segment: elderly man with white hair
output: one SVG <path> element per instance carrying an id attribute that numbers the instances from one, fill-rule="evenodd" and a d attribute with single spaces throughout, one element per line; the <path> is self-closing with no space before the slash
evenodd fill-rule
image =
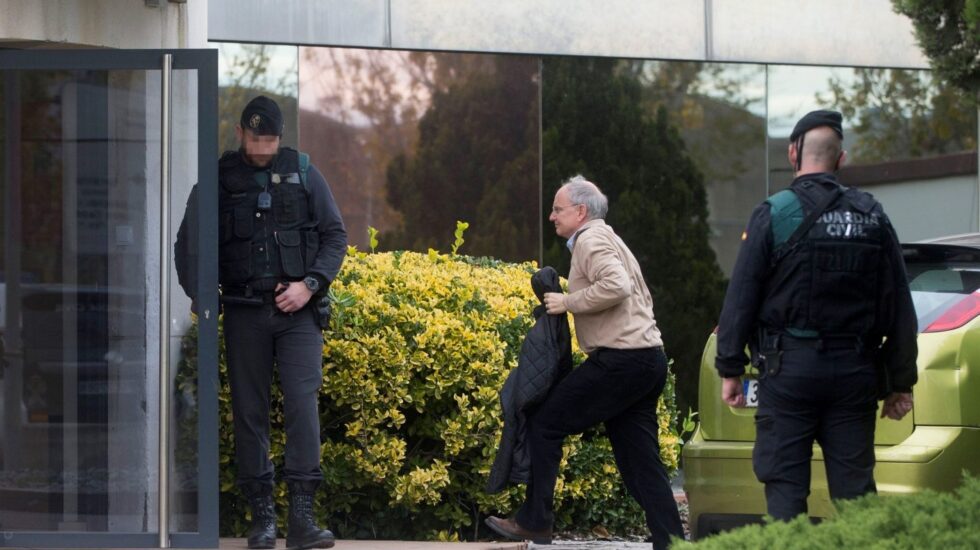
<path id="1" fill-rule="evenodd" d="M 537 411 L 529 418 L 528 441 L 531 458 L 531 481 L 527 485 L 525 502 L 512 518 L 488 517 L 487 525 L 504 537 L 547 544 L 552 539 L 554 493 L 564 438 L 603 422 L 613 448 L 616 462 L 628 491 L 644 509 L 655 549 L 668 548 L 671 536 L 683 537 L 683 529 L 666 470 L 659 456 L 657 402 L 665 386 L 668 363 L 654 315 L 652 298 L 635 257 L 604 219 L 608 209 L 608 200 L 595 184 L 578 175 L 565 182 L 555 195 L 550 218 L 559 236 L 566 238 L 572 254 L 567 293 L 545 293 L 547 314 L 573 313 L 579 346 L 589 358 L 556 385 Z"/>

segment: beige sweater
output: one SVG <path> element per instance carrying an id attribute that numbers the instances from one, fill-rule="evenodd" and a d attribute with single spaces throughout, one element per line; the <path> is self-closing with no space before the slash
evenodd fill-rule
<path id="1" fill-rule="evenodd" d="M 569 293 L 564 298 L 565 307 L 574 315 L 575 327 L 580 348 L 588 354 L 600 347 L 619 349 L 634 349 L 662 346 L 663 342 L 654 317 L 652 297 L 644 281 L 637 261 L 620 237 L 602 219 L 588 221 L 579 231 L 574 241 L 568 284 Z"/>

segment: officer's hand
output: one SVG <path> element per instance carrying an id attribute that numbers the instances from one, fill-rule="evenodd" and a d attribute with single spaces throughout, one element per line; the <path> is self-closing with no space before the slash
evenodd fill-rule
<path id="1" fill-rule="evenodd" d="M 913 409 L 913 398 L 911 393 L 900 393 L 896 392 L 890 394 L 886 397 L 882 406 L 881 414 L 881 418 L 887 417 L 893 420 L 900 420 L 909 412 Z"/>
<path id="2" fill-rule="evenodd" d="M 743 391 L 743 386 L 741 377 L 722 378 L 722 400 L 731 407 L 745 407 L 745 397 Z"/>
<path id="3" fill-rule="evenodd" d="M 553 315 L 559 315 L 567 312 L 567 308 L 565 305 L 565 294 L 561 293 L 544 293 L 544 303 L 547 313 Z"/>
<path id="4" fill-rule="evenodd" d="M 291 282 L 287 284 L 278 283 L 276 287 L 276 295 L 275 302 L 278 309 L 285 313 L 292 313 L 303 308 L 312 297 L 313 292 L 307 288 L 305 284 L 301 282 Z"/>

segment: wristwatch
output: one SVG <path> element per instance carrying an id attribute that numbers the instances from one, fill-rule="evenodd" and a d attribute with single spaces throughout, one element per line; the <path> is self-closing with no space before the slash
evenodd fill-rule
<path id="1" fill-rule="evenodd" d="M 306 286 L 311 292 L 315 293 L 319 290 L 320 286 L 318 279 L 312 276 L 306 276 L 303 280 L 303 282 Z"/>

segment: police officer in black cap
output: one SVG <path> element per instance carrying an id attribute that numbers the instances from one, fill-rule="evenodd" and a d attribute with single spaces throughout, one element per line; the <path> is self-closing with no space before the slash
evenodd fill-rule
<path id="1" fill-rule="evenodd" d="M 912 387 L 917 381 L 916 319 L 897 236 L 881 206 L 871 195 L 839 184 L 835 172 L 845 160 L 840 113 L 822 110 L 809 113 L 798 122 L 790 137 L 788 157 L 796 176 L 789 188 L 774 195 L 753 210 L 730 281 L 718 328 L 716 367 L 723 379 L 722 400 L 733 408 L 746 405 L 741 377 L 749 360 L 744 350 L 747 344 L 760 374 L 753 467 L 758 479 L 764 483 L 769 516 L 785 521 L 807 511 L 813 441 L 822 447 L 831 498 L 846 499 L 877 491 L 873 480 L 876 397 L 884 399 L 881 416 L 899 420 L 912 409 Z"/>
<path id="2" fill-rule="evenodd" d="M 283 397 L 286 440 L 284 473 L 290 493 L 286 546 L 292 549 L 333 547 L 334 534 L 315 525 L 313 505 L 315 492 L 321 481 L 318 395 L 322 380 L 322 324 L 326 323 L 324 294 L 337 275 L 346 251 L 346 229 L 325 179 L 304 154 L 280 145 L 284 119 L 276 102 L 261 95 L 248 103 L 235 130 L 241 149 L 225 153 L 219 161 L 219 279 L 233 411 L 238 485 L 250 503 L 253 518 L 248 538 L 248 548 L 272 549 L 276 542 L 276 515 L 273 498 L 274 472 L 269 456 L 270 389 L 274 364 L 278 371 Z M 194 303 L 197 272 L 193 230 L 188 221 L 196 219 L 196 186 L 192 191 L 175 247 L 179 283 Z"/>

